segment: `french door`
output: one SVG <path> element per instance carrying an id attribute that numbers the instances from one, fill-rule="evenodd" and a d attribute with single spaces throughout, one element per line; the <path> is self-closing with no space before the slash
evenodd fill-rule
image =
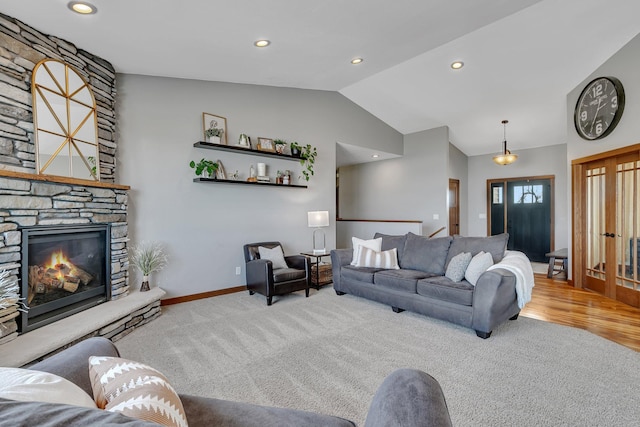
<path id="1" fill-rule="evenodd" d="M 640 145 L 573 161 L 574 243 L 574 284 L 636 307 L 640 307 L 640 261 L 638 257 L 640 246 Z"/>

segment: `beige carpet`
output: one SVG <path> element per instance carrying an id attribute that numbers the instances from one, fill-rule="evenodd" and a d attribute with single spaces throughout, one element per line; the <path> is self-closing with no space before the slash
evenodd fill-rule
<path id="1" fill-rule="evenodd" d="M 273 306 L 267 308 L 264 297 L 244 292 L 165 307 L 161 317 L 117 342 L 123 356 L 148 363 L 166 374 L 179 392 L 274 406 L 296 408 L 341 416 L 363 424 L 373 394 L 386 375 L 396 368 L 411 367 L 424 370 L 439 380 L 445 392 L 454 426 L 637 426 L 640 418 L 640 354 L 629 349 L 584 331 L 521 317 L 498 328 L 488 340 L 478 339 L 472 330 L 407 312 L 395 315 L 389 307 L 348 295 L 338 297 L 329 286 L 306 297 L 300 292 L 276 299 Z"/>

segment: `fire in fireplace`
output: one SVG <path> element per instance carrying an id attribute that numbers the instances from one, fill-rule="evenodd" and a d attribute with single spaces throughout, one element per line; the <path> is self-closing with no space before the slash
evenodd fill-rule
<path id="1" fill-rule="evenodd" d="M 21 294 L 28 306 L 28 312 L 21 315 L 21 332 L 24 333 L 71 315 L 101 303 L 110 299 L 110 224 L 93 224 L 88 225 L 27 227 L 22 229 L 22 247 Z"/>

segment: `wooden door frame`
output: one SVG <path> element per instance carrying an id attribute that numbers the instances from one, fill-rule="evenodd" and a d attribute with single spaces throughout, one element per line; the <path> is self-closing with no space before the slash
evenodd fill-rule
<path id="1" fill-rule="evenodd" d="M 455 184 L 455 195 L 456 201 L 455 206 L 457 221 L 457 230 L 453 230 L 451 218 L 451 200 L 449 199 L 448 213 L 449 215 L 449 235 L 452 236 L 455 234 L 459 234 L 460 230 L 460 180 L 451 178 L 449 180 L 449 185 L 448 190 L 451 195 L 452 184 Z"/>
<path id="2" fill-rule="evenodd" d="M 502 183 L 505 185 L 504 200 L 505 229 L 507 225 L 507 217 L 506 213 L 507 205 L 507 196 L 506 186 L 508 182 L 535 180 L 550 180 L 550 251 L 555 251 L 555 175 L 543 175 L 541 176 L 516 177 L 510 178 L 492 179 L 488 179 L 486 185 L 486 192 L 487 196 L 486 203 L 487 221 L 486 225 L 487 229 L 487 235 L 490 235 L 491 231 L 491 204 L 492 198 L 491 189 L 491 185 L 495 183 Z"/>
<path id="3" fill-rule="evenodd" d="M 587 216 L 585 174 L 587 164 L 596 161 L 600 161 L 634 152 L 640 151 L 640 143 L 580 158 L 571 161 L 572 191 L 571 190 L 572 208 L 572 244 L 571 259 L 572 283 L 575 288 L 583 288 L 586 280 L 586 272 L 583 257 L 587 250 L 586 221 Z M 606 192 L 612 191 L 615 195 L 615 185 L 607 185 Z M 609 292 L 605 296 L 615 299 L 615 286 L 614 290 Z M 613 292 L 613 296 L 609 295 Z"/>

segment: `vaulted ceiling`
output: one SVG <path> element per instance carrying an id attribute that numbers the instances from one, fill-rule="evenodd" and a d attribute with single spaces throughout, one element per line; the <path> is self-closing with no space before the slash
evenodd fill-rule
<path id="1" fill-rule="evenodd" d="M 69 11 L 66 0 L 5 0 L 0 11 L 46 33 L 58 36 L 110 61 L 118 72 L 148 75 L 338 91 L 403 134 L 449 125 L 451 142 L 469 156 L 500 151 L 503 119 L 509 119 L 507 134 L 511 150 L 565 143 L 567 129 L 566 94 L 640 32 L 640 1 L 623 0 L 326 0 L 311 2 L 298 0 L 236 1 L 195 0 L 90 0 L 98 9 L 97 14 L 82 16 Z M 272 41 L 268 48 L 255 48 L 252 43 L 260 38 Z M 464 68 L 454 71 L 449 65 L 456 60 L 464 61 Z M 356 56 L 365 59 L 359 66 L 349 63 Z"/>

